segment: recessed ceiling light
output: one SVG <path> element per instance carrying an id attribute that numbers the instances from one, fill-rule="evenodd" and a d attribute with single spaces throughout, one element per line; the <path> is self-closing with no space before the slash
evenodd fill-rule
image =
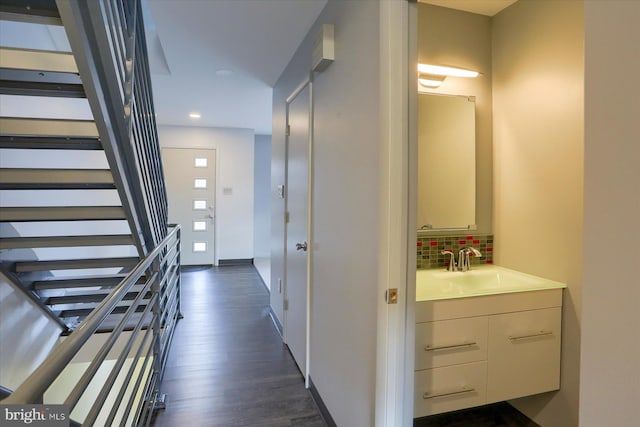
<path id="1" fill-rule="evenodd" d="M 220 68 L 215 71 L 215 74 L 218 76 L 229 76 L 233 74 L 234 74 L 233 70 L 224 68 Z"/>
<path id="2" fill-rule="evenodd" d="M 192 112 L 193 113 L 189 113 L 189 117 L 196 119 L 200 118 L 201 116 L 201 114 L 200 113 Z"/>

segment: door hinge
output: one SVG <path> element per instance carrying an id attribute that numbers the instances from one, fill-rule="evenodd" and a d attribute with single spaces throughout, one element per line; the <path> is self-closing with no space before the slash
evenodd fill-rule
<path id="1" fill-rule="evenodd" d="M 283 302 L 283 310 L 286 310 L 284 311 L 288 310 L 288 305 L 289 307 L 288 300 L 285 299 Z"/>
<path id="2" fill-rule="evenodd" d="M 287 210 L 287 212 L 285 212 L 285 223 L 289 223 L 290 219 L 290 214 Z"/>
<path id="3" fill-rule="evenodd" d="M 291 130 L 290 125 L 286 125 L 285 132 L 285 136 L 290 136 L 290 134 Z"/>
<path id="4" fill-rule="evenodd" d="M 390 288 L 385 291 L 385 300 L 387 304 L 397 304 L 398 293 L 398 289 L 396 288 Z"/>

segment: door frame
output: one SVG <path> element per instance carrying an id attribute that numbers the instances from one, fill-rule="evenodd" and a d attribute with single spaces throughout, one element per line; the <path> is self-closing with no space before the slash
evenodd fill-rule
<path id="1" fill-rule="evenodd" d="M 285 198 L 284 203 L 286 216 L 288 215 L 289 207 L 288 193 L 289 189 L 289 152 L 290 136 L 288 131 L 289 127 L 290 104 L 307 86 L 309 91 L 308 122 L 308 131 L 307 186 L 307 253 L 306 302 L 306 318 L 305 333 L 306 337 L 305 360 L 305 372 L 302 372 L 305 382 L 305 387 L 309 389 L 310 355 L 310 344 L 312 288 L 312 282 L 313 226 L 313 133 L 313 71 L 307 78 L 296 87 L 286 99 L 285 104 L 285 124 L 287 131 L 285 135 L 285 162 L 284 166 Z M 284 253 L 283 262 L 284 266 L 283 277 L 283 303 L 287 300 L 288 290 L 288 244 L 287 246 L 289 222 L 287 217 L 284 226 Z M 283 341 L 287 344 L 288 318 L 288 310 L 283 310 Z"/>
<path id="2" fill-rule="evenodd" d="M 413 421 L 414 380 L 413 375 L 414 363 L 416 258 L 414 254 L 416 238 L 417 132 L 416 122 L 417 104 L 417 67 L 409 66 L 417 63 L 417 5 L 415 0 L 400 0 L 388 1 L 380 0 L 380 36 L 379 41 L 380 63 L 380 154 L 380 194 L 381 198 L 378 297 L 375 409 L 375 423 L 376 427 L 409 426 Z M 387 304 L 384 295 L 389 288 L 398 288 L 398 304 Z"/>

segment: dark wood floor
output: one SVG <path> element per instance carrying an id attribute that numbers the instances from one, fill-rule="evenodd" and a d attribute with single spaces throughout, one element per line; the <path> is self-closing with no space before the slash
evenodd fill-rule
<path id="1" fill-rule="evenodd" d="M 182 312 L 185 318 L 179 321 L 170 353 L 161 390 L 167 394 L 167 407 L 156 416 L 153 426 L 189 427 L 210 426 L 222 427 L 259 426 L 324 426 L 323 422 L 299 371 L 286 347 L 282 342 L 269 316 L 269 295 L 252 265 L 205 268 L 187 268 L 182 271 Z"/>
<path id="2" fill-rule="evenodd" d="M 506 402 L 447 413 L 435 415 L 414 420 L 414 427 L 539 427 L 537 424 L 529 419 Z"/>
<path id="3" fill-rule="evenodd" d="M 282 342 L 269 316 L 269 295 L 252 265 L 205 268 L 185 268 L 182 274 L 182 312 L 184 317 L 178 324 L 161 389 L 167 396 L 167 408 L 156 415 L 153 426 L 184 427 L 299 426 L 308 427 L 325 426 L 309 393 L 305 388 L 302 377 L 286 347 Z M 427 417 L 415 420 L 414 427 L 538 427 L 532 422 L 506 403 Z"/>

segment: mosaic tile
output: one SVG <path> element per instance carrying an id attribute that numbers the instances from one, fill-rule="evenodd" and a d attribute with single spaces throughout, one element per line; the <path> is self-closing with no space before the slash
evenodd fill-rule
<path id="1" fill-rule="evenodd" d="M 417 263 L 417 269 L 443 268 L 449 263 L 449 256 L 442 255 L 442 251 L 446 249 L 452 250 L 456 255 L 456 259 L 459 250 L 468 246 L 473 246 L 482 253 L 482 257 L 471 257 L 471 265 L 486 264 L 493 264 L 493 235 L 465 235 L 433 236 L 418 236 L 416 249 Z"/>

